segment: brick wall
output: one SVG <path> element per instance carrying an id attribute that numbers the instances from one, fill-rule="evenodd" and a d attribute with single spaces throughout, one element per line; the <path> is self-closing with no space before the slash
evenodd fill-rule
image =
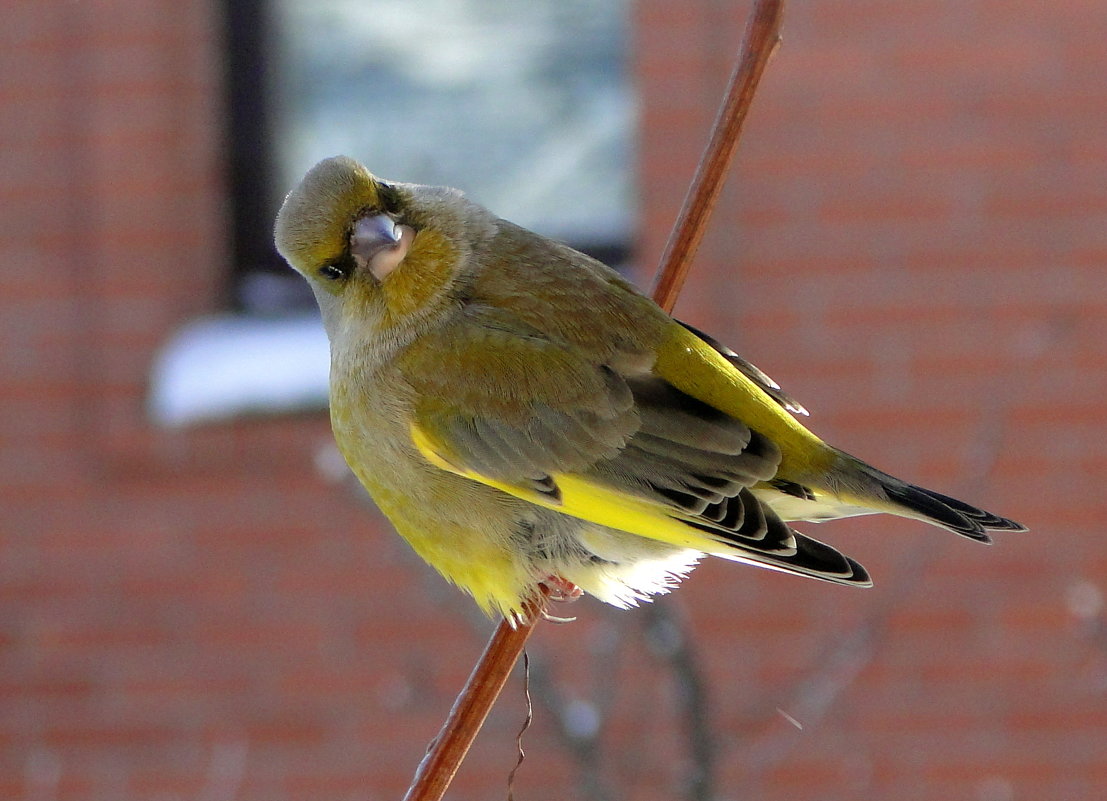
<path id="1" fill-rule="evenodd" d="M 789 6 L 784 43 L 764 82 L 730 181 L 678 311 L 748 354 L 812 409 L 817 433 L 890 470 L 1021 519 L 1037 531 L 985 549 L 909 522 L 848 520 L 817 531 L 866 562 L 878 584 L 856 593 L 725 564 L 706 564 L 664 608 L 685 622 L 707 671 L 720 798 L 1095 799 L 1107 784 L 1107 667 L 1101 594 L 1107 587 L 1107 540 L 1102 536 L 1107 318 L 1107 6 L 1089 2 L 811 2 Z M 18 799 L 396 799 L 480 648 L 489 624 L 474 624 L 466 601 L 425 571 L 364 501 L 315 467 L 330 438 L 323 415 L 247 420 L 178 432 L 153 429 L 142 409 L 155 349 L 184 321 L 221 308 L 226 260 L 221 165 L 218 4 L 122 1 L 7 4 L 0 51 L 0 144 L 4 214 L 0 223 L 0 657 L 0 797 Z M 643 611 L 613 614 L 583 601 L 575 624 L 541 628 L 533 652 L 576 716 L 600 709 L 603 722 L 592 778 L 618 798 L 674 798 L 689 770 L 678 692 Z M 697 158 L 748 9 L 744 4 L 644 0 L 636 5 L 636 69 L 643 95 L 640 150 L 642 263 L 654 263 Z M 455 799 L 502 796 L 524 708 L 513 683 L 458 778 Z M 516 794 L 520 798 L 570 794 L 589 760 L 566 748 L 552 712 L 540 704 Z"/>
<path id="2" fill-rule="evenodd" d="M 751 357 L 813 410 L 812 428 L 829 440 L 890 470 L 1030 523 L 1034 535 L 1006 538 L 989 550 L 917 526 L 881 520 L 847 521 L 818 530 L 866 561 L 878 585 L 871 593 L 848 594 L 765 576 L 735 576 L 747 589 L 732 589 L 729 566 L 709 566 L 683 596 L 703 647 L 718 668 L 719 724 L 738 736 L 725 751 L 725 785 L 739 798 L 1093 798 L 1107 788 L 1105 662 L 1097 600 L 1107 574 L 1103 530 L 1107 370 L 1103 349 L 1107 275 L 1107 59 L 1099 43 L 1107 32 L 1107 7 L 1092 3 L 814 2 L 789 5 L 783 45 L 764 80 L 731 180 L 678 311 Z M 708 119 L 702 107 L 728 69 L 730 39 L 746 11 L 744 4 L 688 3 L 676 20 L 660 0 L 640 4 L 637 55 L 646 101 L 642 125 L 643 249 L 650 264 L 660 250 Z M 773 707 L 804 706 L 805 691 L 834 697 L 802 733 L 770 720 Z M 754 668 L 758 684 L 736 681 L 732 660 Z"/>

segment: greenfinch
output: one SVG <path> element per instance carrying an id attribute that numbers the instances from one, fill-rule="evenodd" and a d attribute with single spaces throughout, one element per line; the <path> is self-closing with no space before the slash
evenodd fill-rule
<path id="1" fill-rule="evenodd" d="M 350 158 L 335 156 L 314 166 L 284 201 L 274 227 L 277 250 L 314 290 L 331 346 L 331 422 L 338 446 L 353 472 L 415 551 L 486 610 L 520 621 L 542 593 L 587 594 L 622 608 L 672 588 L 705 554 L 841 584 L 869 586 L 872 582 L 862 565 L 787 525 L 792 521 L 816 521 L 879 512 L 917 519 L 985 543 L 991 531 L 1025 531 L 1021 525 L 950 497 L 899 480 L 823 442 L 796 419 L 806 412 L 764 373 L 709 336 L 672 318 L 617 273 L 584 254 L 499 218 L 456 190 L 381 180 Z"/>

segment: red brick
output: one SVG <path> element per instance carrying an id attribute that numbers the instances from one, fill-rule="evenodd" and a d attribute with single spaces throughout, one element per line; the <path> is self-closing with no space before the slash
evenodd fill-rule
<path id="1" fill-rule="evenodd" d="M 1107 573 L 1103 537 L 1104 419 L 1103 168 L 1103 4 L 915 2 L 789 4 L 783 48 L 770 67 L 680 310 L 754 359 L 817 412 L 811 425 L 839 445 L 1035 526 L 986 550 L 914 522 L 871 519 L 798 527 L 860 556 L 878 580 L 874 591 L 853 593 L 721 562 L 703 566 L 680 590 L 690 629 L 709 676 L 723 784 L 739 795 L 799 799 L 984 797 L 991 776 L 1022 798 L 1094 798 L 1107 779 L 1097 747 L 1107 734 L 1093 694 L 1103 664 L 1091 635 L 1064 605 L 1067 586 Z M 14 109 L 0 124 L 7 162 L 2 230 L 0 409 L 0 774 L 0 796 L 24 797 L 35 748 L 58 758 L 58 799 L 203 795 L 215 743 L 250 738 L 237 798 L 257 799 L 399 794 L 481 645 L 463 612 L 471 602 L 421 567 L 383 520 L 344 488 L 323 485 L 310 460 L 329 435 L 323 413 L 158 432 L 144 418 L 145 379 L 154 352 L 183 320 L 220 309 L 226 255 L 218 17 L 214 6 L 116 0 L 66 7 L 17 2 L 6 9 L 0 95 Z M 748 5 L 639 3 L 633 70 L 641 88 L 639 272 L 650 275 L 702 146 Z M 614 691 L 601 753 L 621 795 L 653 799 L 676 794 L 686 752 L 669 675 L 643 642 L 635 613 L 605 614 L 586 601 L 577 624 L 541 628 L 532 643 L 569 697 Z M 513 753 L 519 699 L 509 690 L 458 779 L 458 798 L 501 793 Z M 540 710 L 518 788 L 554 798 L 572 792 L 575 767 Z M 827 666 L 859 625 L 873 625 L 860 673 L 833 687 L 826 710 L 794 735 L 775 710 L 828 687 Z M 761 742 L 783 742 L 782 761 L 750 768 Z"/>
<path id="2" fill-rule="evenodd" d="M 84 726 L 71 721 L 67 722 L 60 721 L 56 727 L 47 727 L 44 737 L 44 741 L 48 747 L 72 748 L 76 747 L 125 748 L 146 747 L 165 743 L 174 738 L 170 728 L 159 726 L 125 725 L 103 723 Z"/>

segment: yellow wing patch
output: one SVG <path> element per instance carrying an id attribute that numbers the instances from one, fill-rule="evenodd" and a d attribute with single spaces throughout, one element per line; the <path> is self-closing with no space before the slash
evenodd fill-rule
<path id="1" fill-rule="evenodd" d="M 834 458 L 833 451 L 753 382 L 708 344 L 675 322 L 667 331 L 669 335 L 658 349 L 654 370 L 656 374 L 684 392 L 739 420 L 776 443 L 782 452 L 782 460 L 777 476 L 800 481 L 808 474 L 820 475 L 831 468 Z"/>
<path id="2" fill-rule="evenodd" d="M 525 484 L 514 484 L 495 479 L 457 464 L 444 455 L 444 449 L 432 442 L 429 436 L 416 423 L 412 423 L 411 430 L 412 441 L 423 456 L 433 465 L 447 471 L 495 488 L 512 495 L 545 507 L 565 511 L 553 498 L 547 497 Z"/>
<path id="3" fill-rule="evenodd" d="M 682 513 L 658 503 L 616 491 L 575 474 L 553 473 L 551 477 L 560 491 L 559 497 L 553 497 L 524 484 L 510 483 L 487 476 L 455 463 L 418 425 L 413 423 L 411 429 L 412 440 L 419 451 L 430 463 L 440 468 L 543 507 L 598 524 L 676 546 L 733 558 L 734 546 L 723 539 L 714 537 L 693 527 Z M 789 555 L 785 550 L 779 555 Z"/>

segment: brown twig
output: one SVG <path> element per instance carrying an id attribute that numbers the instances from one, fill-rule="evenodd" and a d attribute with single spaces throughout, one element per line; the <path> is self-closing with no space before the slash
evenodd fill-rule
<path id="1" fill-rule="evenodd" d="M 778 42 L 784 0 L 757 0 L 743 42 L 739 62 L 732 76 L 723 104 L 715 121 L 711 138 L 661 262 L 652 294 L 655 301 L 664 309 L 671 310 L 678 296 L 709 217 L 714 206 L 760 77 Z M 440 801 L 500 692 L 545 607 L 544 597 L 538 607 L 528 610 L 527 620 L 500 623 L 456 701 L 445 724 L 420 764 L 403 801 Z"/>
<path id="2" fill-rule="evenodd" d="M 740 59 L 731 77 L 726 96 L 714 124 L 712 134 L 663 255 L 652 291 L 652 298 L 667 311 L 672 311 L 706 227 L 706 223 L 715 205 L 755 92 L 768 61 L 779 43 L 784 0 L 758 0 L 751 15 L 743 42 Z"/>
<path id="3" fill-rule="evenodd" d="M 716 737 L 712 733 L 710 702 L 707 679 L 692 639 L 681 622 L 673 613 L 671 605 L 653 604 L 644 611 L 646 637 L 657 654 L 670 668 L 676 696 L 676 704 L 683 720 L 689 751 L 686 770 L 685 797 L 689 801 L 708 801 L 715 798 Z"/>

